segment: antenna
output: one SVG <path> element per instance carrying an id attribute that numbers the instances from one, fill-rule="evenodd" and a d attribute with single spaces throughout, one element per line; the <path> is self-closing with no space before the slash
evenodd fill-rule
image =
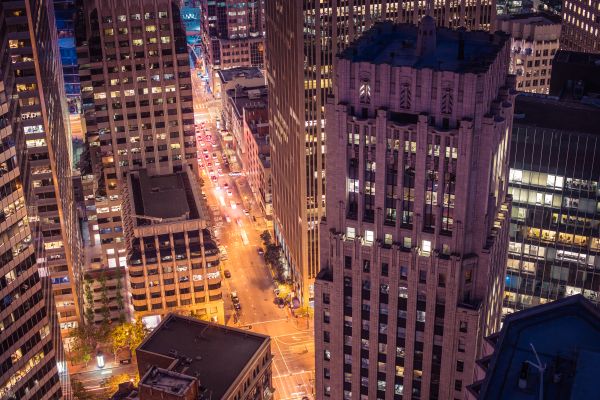
<path id="1" fill-rule="evenodd" d="M 537 364 L 527 360 L 525 362 L 537 369 L 540 375 L 539 392 L 539 400 L 543 400 L 544 398 L 543 390 L 544 386 L 544 373 L 547 366 L 546 364 L 542 364 L 535 348 L 533 344 L 531 342 L 530 345 L 537 361 Z"/>

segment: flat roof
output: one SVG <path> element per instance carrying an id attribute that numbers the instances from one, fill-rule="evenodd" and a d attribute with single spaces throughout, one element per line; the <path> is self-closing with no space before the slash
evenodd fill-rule
<path id="1" fill-rule="evenodd" d="M 133 194 L 134 205 L 136 214 L 150 217 L 167 219 L 185 217 L 185 219 L 194 219 L 199 217 L 198 207 L 195 203 L 187 173 L 183 172 L 173 174 L 149 176 L 146 170 L 138 170 L 130 174 L 131 187 Z"/>
<path id="2" fill-rule="evenodd" d="M 156 367 L 152 367 L 142 378 L 139 384 L 140 388 L 143 386 L 147 386 L 152 388 L 152 390 L 162 391 L 172 395 L 177 395 L 181 396 L 194 385 L 196 379 L 190 376 Z"/>
<path id="3" fill-rule="evenodd" d="M 262 346 L 271 340 L 268 336 L 170 313 L 145 340 L 137 350 L 160 354 L 174 359 L 179 358 L 186 358 L 190 362 L 181 365 L 181 369 L 185 369 L 185 375 L 198 377 L 200 386 L 211 391 L 214 399 L 221 399 L 232 384 Z M 174 370 L 179 373 L 177 365 Z"/>
<path id="4" fill-rule="evenodd" d="M 590 99 L 589 104 L 585 98 L 579 101 L 558 98 L 553 96 L 519 93 L 515 100 L 514 119 L 514 124 L 523 125 L 530 125 L 547 129 L 594 134 L 600 134 L 600 102 L 596 104 Z"/>
<path id="5" fill-rule="evenodd" d="M 584 393 L 592 393 L 596 394 L 600 392 L 600 381 L 595 378 L 600 370 L 600 311 L 580 294 L 522 311 L 507 316 L 497 341 L 479 397 L 488 400 L 500 399 L 523 400 L 533 400 L 538 398 L 539 372 L 530 366 L 527 379 L 527 389 L 520 389 L 518 383 L 524 363 L 529 362 L 538 363 L 531 345 L 533 345 L 541 362 L 547 366 L 544 376 L 544 399 L 582 399 Z M 553 378 L 556 373 L 560 374 L 560 382 L 555 382 Z"/>
<path id="6" fill-rule="evenodd" d="M 496 56 L 510 36 L 502 32 L 491 33 L 482 31 L 475 31 L 453 30 L 439 27 L 435 28 L 436 36 L 436 46 L 433 52 L 422 55 L 417 54 L 417 46 L 418 26 L 410 24 L 395 24 L 391 22 L 382 22 L 376 24 L 346 49 L 340 53 L 339 57 L 354 62 L 366 62 L 376 64 L 388 64 L 395 67 L 406 66 L 416 68 L 427 68 L 440 71 L 473 72 L 485 71 L 496 58 Z M 464 57 L 459 59 L 459 43 L 461 36 L 464 41 Z M 429 17 L 424 17 L 422 23 Z"/>
<path id="7" fill-rule="evenodd" d="M 254 78 L 264 78 L 262 71 L 257 67 L 233 67 L 235 68 L 223 69 L 219 70 L 218 74 L 221 80 L 225 83 L 229 82 L 237 78 L 251 79 Z"/>
<path id="8" fill-rule="evenodd" d="M 528 24 L 535 25 L 550 25 L 561 24 L 562 18 L 558 15 L 542 12 L 530 12 L 532 13 L 514 14 L 509 14 L 499 15 L 498 18 L 499 21 L 517 21 Z"/>

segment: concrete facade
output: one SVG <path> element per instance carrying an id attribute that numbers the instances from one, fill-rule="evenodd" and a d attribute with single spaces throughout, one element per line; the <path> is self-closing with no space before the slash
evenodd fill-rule
<path id="1" fill-rule="evenodd" d="M 338 57 L 332 95 L 327 105 L 326 145 L 330 150 L 327 159 L 327 217 L 321 225 L 321 271 L 315 283 L 316 390 L 318 399 L 393 399 L 410 398 L 441 399 L 463 398 L 466 385 L 470 384 L 483 337 L 499 328 L 500 324 L 511 203 L 507 195 L 508 161 L 514 97 L 514 78 L 507 74 L 510 54 L 509 37 L 503 33 L 467 32 L 436 29 L 432 18 L 425 17 L 419 26 L 378 24 Z"/>
<path id="2" fill-rule="evenodd" d="M 216 93 L 216 84 L 218 80 L 218 71 L 238 67 L 264 67 L 265 15 L 264 17 L 265 0 L 249 0 L 241 2 L 237 0 L 201 0 L 201 19 L 202 23 L 201 34 L 203 53 L 205 63 L 209 77 L 209 81 L 212 91 Z"/>
<path id="3" fill-rule="evenodd" d="M 188 171 L 170 175 L 148 176 L 146 169 L 128 173 L 128 185 L 123 199 L 125 236 L 128 254 L 128 269 L 134 316 L 145 320 L 153 316 L 155 321 L 169 312 L 174 312 L 205 317 L 216 322 L 224 323 L 224 305 L 221 286 L 222 280 L 218 247 L 208 228 L 208 223 L 201 209 L 200 189 L 192 172 Z"/>
<path id="4" fill-rule="evenodd" d="M 93 172 L 98 183 L 95 195 L 95 211 L 87 218 L 96 218 L 105 267 L 126 266 L 126 258 L 121 217 L 121 200 L 125 173 L 131 169 L 146 168 L 157 173 L 171 173 L 190 168 L 197 169 L 189 54 L 178 1 L 144 0 L 87 0 L 85 4 L 85 25 L 78 28 L 83 39 L 78 43 L 83 104 L 87 130 L 87 140 L 92 153 Z"/>
<path id="5" fill-rule="evenodd" d="M 497 29 L 511 35 L 511 60 L 508 72 L 516 76 L 517 90 L 527 92 L 549 94 L 552 60 L 559 47 L 559 41 L 561 29 L 561 23 L 560 18 L 554 15 L 540 13 L 499 16 L 497 22 Z"/>

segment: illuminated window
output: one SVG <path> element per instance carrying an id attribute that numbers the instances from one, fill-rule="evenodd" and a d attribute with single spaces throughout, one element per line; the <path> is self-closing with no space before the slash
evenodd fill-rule
<path id="1" fill-rule="evenodd" d="M 422 240 L 422 246 L 421 250 L 422 254 L 427 255 L 429 255 L 431 251 L 431 241 L 426 240 Z"/>

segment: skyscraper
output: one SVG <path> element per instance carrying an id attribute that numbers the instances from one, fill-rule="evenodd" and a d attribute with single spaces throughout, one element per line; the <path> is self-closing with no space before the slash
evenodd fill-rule
<path id="1" fill-rule="evenodd" d="M 29 210 L 35 211 L 35 207 L 28 207 L 23 184 L 24 179 L 18 154 L 23 151 L 19 142 L 20 126 L 19 114 L 24 111 L 15 95 L 15 75 L 10 57 L 4 57 L 0 66 L 0 300 L 0 398 L 10 400 L 29 398 L 70 399 L 62 347 L 62 343 L 55 306 L 53 302 L 50 277 L 44 263 L 44 247 L 38 224 L 35 233 L 31 231 Z M 6 20 L 15 17 L 11 10 L 3 9 L 0 5 L 0 30 L 6 33 Z M 8 54 L 8 41 L 5 34 L 0 39 L 0 53 Z M 60 377 L 64 378 L 66 391 L 62 391 Z"/>
<path id="2" fill-rule="evenodd" d="M 348 399 L 403 398 L 443 399 L 463 398 L 465 386 L 470 383 L 482 337 L 499 328 L 508 239 L 510 201 L 507 196 L 508 160 L 514 96 L 514 77 L 507 76 L 511 38 L 503 33 L 469 32 L 437 28 L 432 17 L 424 17 L 418 28 L 413 25 L 378 24 L 339 55 L 332 91 L 326 109 L 326 144 L 330 151 L 327 157 L 327 217 L 321 228 L 321 270 L 315 284 L 316 386 L 318 398 Z"/>
<path id="3" fill-rule="evenodd" d="M 507 275 L 505 283 L 505 312 L 512 312 L 579 293 L 596 303 L 600 303 L 600 165 L 598 158 L 600 151 L 600 108 L 594 100 L 600 90 L 600 55 L 568 52 L 560 50 L 554 59 L 550 96 L 519 95 L 516 100 L 510 159 L 509 192 L 513 197 Z"/>
<path id="4" fill-rule="evenodd" d="M 214 89 L 217 70 L 238 67 L 248 67 L 252 66 L 263 67 L 264 61 L 265 20 L 264 18 L 265 0 L 249 0 L 241 2 L 237 0 L 201 0 L 201 35 L 203 54 L 211 86 Z"/>
<path id="5" fill-rule="evenodd" d="M 562 10 L 562 28 L 560 41 L 561 49 L 573 51 L 593 53 L 600 53 L 600 1 L 596 0 L 564 0 Z"/>
<path id="6" fill-rule="evenodd" d="M 415 3 L 392 0 L 332 0 L 326 1 L 272 0 L 266 3 L 267 49 L 266 65 L 268 86 L 270 90 L 269 115 L 272 153 L 274 224 L 277 241 L 282 245 L 291 269 L 297 295 L 307 304 L 313 299 L 312 283 L 319 270 L 319 240 L 318 225 L 325 212 L 325 158 L 326 154 L 324 109 L 326 96 L 330 91 L 335 55 L 375 22 L 381 20 L 416 23 L 429 10 L 439 26 L 457 27 L 462 26 L 471 29 L 490 29 L 495 15 L 495 1 L 479 0 L 470 5 L 430 4 L 426 7 L 415 7 Z"/>
<path id="7" fill-rule="evenodd" d="M 81 313 L 81 287 L 80 282 L 81 256 L 80 233 L 76 209 L 73 199 L 71 138 L 61 64 L 52 2 L 35 0 L 2 2 L 1 6 L 7 27 L 8 55 L 12 63 L 16 90 L 14 94 L 18 97 L 21 123 L 15 133 L 15 141 L 27 205 L 34 208 L 30 214 L 30 219 L 42 233 L 48 269 L 52 283 L 61 328 L 65 333 L 79 324 Z"/>
<path id="8" fill-rule="evenodd" d="M 126 258 L 121 217 L 121 199 L 125 174 L 129 169 L 145 168 L 152 174 L 161 174 L 181 171 L 189 166 L 197 170 L 189 54 L 178 1 L 136 0 L 88 0 L 85 5 L 85 40 L 79 45 L 79 57 L 83 65 L 80 70 L 88 142 L 91 147 L 94 173 L 99 177 L 95 197 L 96 201 L 97 237 L 101 245 L 105 266 L 126 265 Z"/>

